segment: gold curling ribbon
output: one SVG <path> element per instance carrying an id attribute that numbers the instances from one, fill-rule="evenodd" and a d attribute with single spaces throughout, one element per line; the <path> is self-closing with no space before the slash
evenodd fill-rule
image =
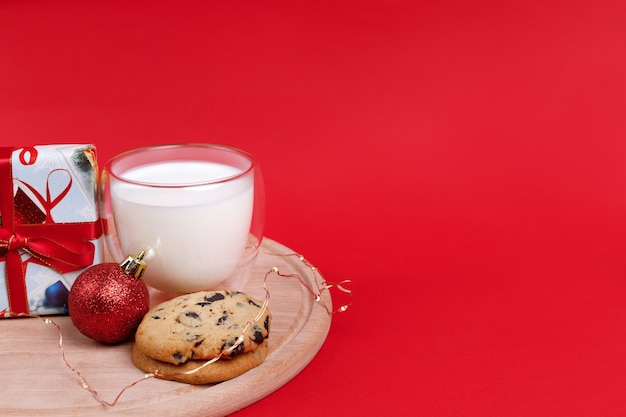
<path id="1" fill-rule="evenodd" d="M 297 274 L 281 274 L 277 267 L 273 267 L 266 275 L 266 280 L 269 273 L 274 272 L 279 276 L 285 278 L 294 278 L 314 297 L 315 301 L 320 303 L 324 308 L 328 314 L 332 314 L 344 312 L 352 305 L 352 290 L 346 287 L 353 282 L 347 279 L 337 282 L 329 282 L 323 279 L 320 270 L 301 254 L 297 253 L 279 254 L 281 253 L 265 252 L 271 255 L 285 257 L 296 257 L 301 261 L 303 265 L 311 270 L 313 274 L 315 288 L 307 284 L 304 279 Z M 349 302 L 338 307 L 337 309 L 333 310 L 324 302 L 321 295 L 323 291 L 329 291 L 334 288 L 347 295 L 351 298 Z"/>

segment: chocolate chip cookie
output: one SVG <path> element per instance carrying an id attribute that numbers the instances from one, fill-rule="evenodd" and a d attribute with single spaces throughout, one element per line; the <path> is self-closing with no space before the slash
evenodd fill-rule
<path id="1" fill-rule="evenodd" d="M 182 295 L 157 305 L 145 315 L 137 330 L 135 337 L 136 347 L 145 355 L 156 360 L 178 365 L 193 359 L 211 359 L 219 356 L 231 358 L 253 350 L 265 341 L 269 334 L 271 314 L 267 308 L 263 311 L 263 304 L 258 300 L 244 293 L 230 290 L 206 291 Z"/>

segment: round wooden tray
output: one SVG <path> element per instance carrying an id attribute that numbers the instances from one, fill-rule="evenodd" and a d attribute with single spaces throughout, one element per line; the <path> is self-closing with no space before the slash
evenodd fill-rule
<path id="1" fill-rule="evenodd" d="M 120 414 L 127 416 L 165 415 L 172 416 L 222 416 L 246 407 L 278 389 L 299 373 L 315 356 L 324 342 L 330 327 L 331 317 L 298 280 L 282 278 L 273 273 L 267 280 L 267 287 L 270 293 L 269 307 L 273 316 L 270 340 L 270 352 L 264 363 L 239 377 L 215 385 L 195 386 L 153 378 L 143 380 L 124 392 L 115 406 L 101 405 L 81 384 L 77 375 L 65 366 L 58 346 L 59 335 L 55 327 L 37 318 L 0 319 L 0 356 L 3 386 L 0 392 L 0 416 L 90 416 Z M 88 383 L 106 402 L 112 402 L 125 386 L 142 378 L 143 373 L 132 364 L 130 357 L 132 342 L 111 346 L 100 345 L 76 331 L 68 316 L 50 317 L 61 327 L 66 360 L 83 375 Z M 316 289 L 313 272 L 296 256 L 275 256 L 295 253 L 277 242 L 265 238 L 254 273 L 244 291 L 260 299 L 264 299 L 263 281 L 267 272 L 276 266 L 282 274 L 299 274 L 306 283 Z M 330 297 L 327 291 L 322 293 L 322 300 L 330 307 Z"/>

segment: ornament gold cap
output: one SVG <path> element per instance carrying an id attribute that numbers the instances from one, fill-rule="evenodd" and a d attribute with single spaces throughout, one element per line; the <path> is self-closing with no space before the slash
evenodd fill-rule
<path id="1" fill-rule="evenodd" d="M 136 278 L 140 278 L 146 270 L 147 265 L 143 259 L 145 255 L 145 251 L 143 249 L 138 255 L 134 257 L 130 255 L 123 261 L 119 265 L 123 270 L 125 274 L 130 275 Z"/>

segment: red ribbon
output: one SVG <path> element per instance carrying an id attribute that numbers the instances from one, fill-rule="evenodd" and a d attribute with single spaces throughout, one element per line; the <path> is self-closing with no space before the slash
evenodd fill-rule
<path id="1" fill-rule="evenodd" d="M 22 251 L 28 253 L 40 263 L 63 273 L 80 270 L 92 264 L 94 258 L 95 246 L 90 240 L 98 238 L 102 233 L 100 221 L 80 223 L 15 224 L 14 219 L 13 179 L 12 174 L 11 155 L 15 148 L 0 147 L 0 248 L 4 248 L 8 251 L 5 258 L 6 266 L 6 283 L 9 302 L 9 311 L 12 316 L 29 313 L 24 262 L 22 260 Z M 49 190 L 47 186 L 46 195 L 49 201 Z"/>
<path id="2" fill-rule="evenodd" d="M 30 190 L 33 195 L 37 198 L 45 210 L 46 218 L 45 223 L 49 223 L 53 222 L 51 211 L 67 194 L 70 190 L 72 185 L 72 177 L 67 170 L 59 168 L 53 170 L 48 174 L 46 184 L 46 197 L 41 196 L 34 187 L 24 181 L 18 180 L 20 183 Z M 50 190 L 48 185 L 51 175 L 56 172 L 64 172 L 68 174 L 68 183 L 58 196 L 52 201 Z"/>

